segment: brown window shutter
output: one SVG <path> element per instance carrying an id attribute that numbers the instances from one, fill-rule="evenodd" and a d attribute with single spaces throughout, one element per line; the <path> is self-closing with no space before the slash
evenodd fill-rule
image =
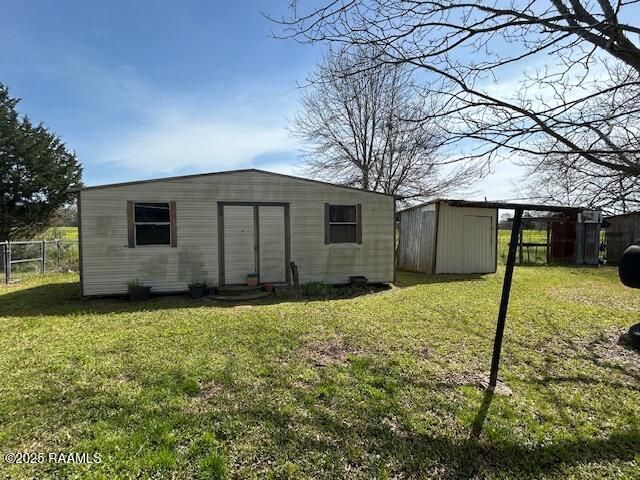
<path id="1" fill-rule="evenodd" d="M 170 246 L 173 248 L 177 247 L 177 233 L 176 210 L 176 202 L 172 200 L 169 204 L 170 210 Z"/>
<path id="2" fill-rule="evenodd" d="M 330 224 L 329 226 L 330 218 L 330 208 L 329 203 L 325 203 L 324 215 L 325 219 L 324 221 L 325 229 L 324 243 L 329 245 L 330 241 Z"/>
<path id="3" fill-rule="evenodd" d="M 362 244 L 362 206 L 361 204 L 357 204 L 357 233 L 356 231 L 357 238 L 357 242 L 358 244 Z"/>
<path id="4" fill-rule="evenodd" d="M 134 228 L 135 230 L 134 221 L 134 201 L 127 201 L 127 217 L 128 239 L 128 248 L 135 248 L 135 233 Z"/>

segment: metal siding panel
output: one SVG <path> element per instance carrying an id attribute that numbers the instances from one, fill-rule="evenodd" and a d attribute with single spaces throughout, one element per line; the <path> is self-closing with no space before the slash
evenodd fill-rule
<path id="1" fill-rule="evenodd" d="M 492 253 L 493 235 L 493 219 L 488 216 L 463 215 L 463 241 L 462 254 L 463 262 L 462 273 L 486 273 L 492 271 L 494 261 Z"/>
<path id="2" fill-rule="evenodd" d="M 435 211 L 431 209 L 416 208 L 401 213 L 400 220 L 400 241 L 398 255 L 398 267 L 404 270 L 422 273 L 432 273 L 432 268 L 433 254 L 435 235 L 434 236 L 435 222 Z"/>
<path id="3" fill-rule="evenodd" d="M 495 234 L 493 230 L 498 210 L 491 208 L 463 207 L 453 207 L 442 201 L 439 212 L 436 273 L 460 274 L 467 273 L 464 266 L 463 243 L 464 236 L 463 227 L 464 215 L 472 215 L 491 218 L 492 227 L 492 235 L 489 242 L 491 265 L 480 273 L 490 273 L 494 271 L 496 248 Z"/>

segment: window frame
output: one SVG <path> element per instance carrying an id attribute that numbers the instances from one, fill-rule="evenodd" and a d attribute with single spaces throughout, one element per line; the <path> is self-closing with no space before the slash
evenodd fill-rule
<path id="1" fill-rule="evenodd" d="M 329 245 L 357 245 L 361 243 L 358 240 L 358 227 L 360 219 L 359 212 L 358 204 L 327 204 L 328 208 L 328 216 L 327 220 L 328 236 L 327 235 Z M 354 241 L 339 242 L 335 242 L 331 241 L 331 229 L 332 225 L 353 225 L 355 229 Z M 355 211 L 355 220 L 352 222 L 341 222 L 331 221 L 331 207 L 352 207 Z"/>
<path id="2" fill-rule="evenodd" d="M 156 247 L 172 247 L 173 227 L 171 219 L 171 201 L 134 201 L 133 204 L 133 243 L 136 248 Z M 137 236 L 137 225 L 169 225 L 169 237 L 167 243 L 153 243 L 139 244 Z M 169 220 L 166 222 L 151 222 L 137 221 L 136 216 L 136 206 L 147 204 L 166 204 L 169 216 Z"/>

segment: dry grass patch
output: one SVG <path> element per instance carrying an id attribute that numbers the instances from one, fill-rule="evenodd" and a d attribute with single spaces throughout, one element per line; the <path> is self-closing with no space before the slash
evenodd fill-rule
<path id="1" fill-rule="evenodd" d="M 597 339 L 590 342 L 584 342 L 580 349 L 593 355 L 594 360 L 606 361 L 633 373 L 640 379 L 640 350 L 633 345 L 631 343 L 626 329 L 615 328 L 605 330 Z"/>
<path id="2" fill-rule="evenodd" d="M 304 350 L 306 357 L 312 359 L 316 367 L 322 367 L 338 363 L 345 363 L 349 355 L 361 355 L 362 351 L 346 344 L 342 336 L 336 336 L 331 339 L 311 341 L 306 344 Z"/>
<path id="3" fill-rule="evenodd" d="M 555 286 L 547 289 L 547 293 L 554 299 L 573 302 L 584 306 L 604 308 L 613 308 L 626 311 L 631 311 L 635 312 L 640 311 L 640 291 L 630 289 L 620 284 L 608 284 L 604 285 L 601 283 L 590 282 L 577 285 L 565 286 Z"/>

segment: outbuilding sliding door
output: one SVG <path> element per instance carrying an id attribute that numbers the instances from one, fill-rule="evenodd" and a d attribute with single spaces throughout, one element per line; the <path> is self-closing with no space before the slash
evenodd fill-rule
<path id="1" fill-rule="evenodd" d="M 288 269 L 289 257 L 289 217 L 287 204 L 219 203 L 219 237 L 220 285 L 244 284 L 248 273 L 258 273 L 259 283 L 289 283 Z"/>
<path id="2" fill-rule="evenodd" d="M 224 278 L 224 284 L 238 284 L 245 283 L 247 274 L 256 272 L 255 243 L 255 219 L 254 206 L 225 205 L 223 209 L 224 221 Z"/>
<path id="3" fill-rule="evenodd" d="M 285 206 L 258 206 L 258 223 L 259 227 L 258 231 L 259 247 L 259 281 L 270 283 L 282 283 L 286 281 L 286 268 L 285 227 Z"/>
<path id="4" fill-rule="evenodd" d="M 463 273 L 484 273 L 493 271 L 495 263 L 495 251 L 494 242 L 495 234 L 492 229 L 493 221 L 492 217 L 484 216 L 464 215 L 463 220 L 463 249 L 462 253 L 463 261 Z"/>

